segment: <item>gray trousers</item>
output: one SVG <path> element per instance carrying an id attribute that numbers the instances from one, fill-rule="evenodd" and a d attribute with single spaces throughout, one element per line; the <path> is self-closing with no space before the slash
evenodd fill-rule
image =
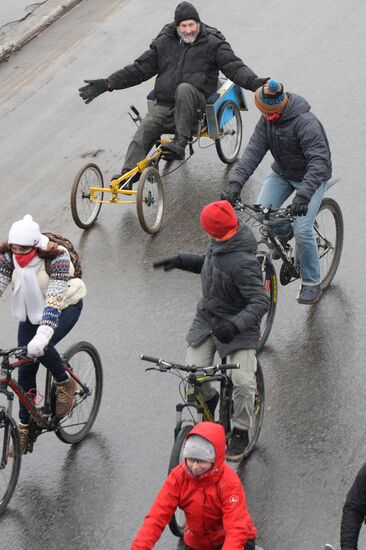
<path id="1" fill-rule="evenodd" d="M 204 112 L 206 103 L 205 96 L 190 84 L 182 83 L 176 89 L 175 105 L 170 106 L 156 105 L 144 118 L 128 148 L 125 159 L 123 170 L 132 169 L 137 163 L 144 159 L 153 146 L 160 138 L 163 133 L 174 133 L 179 137 L 183 137 L 189 139 L 195 126 L 197 126 L 198 116 L 197 109 Z"/>
<path id="2" fill-rule="evenodd" d="M 251 426 L 256 387 L 256 379 L 255 375 L 257 367 L 256 351 L 252 349 L 247 350 L 239 350 L 230 354 L 230 362 L 240 364 L 240 369 L 234 369 L 229 371 L 234 385 L 233 393 L 234 409 L 232 420 L 232 426 L 242 430 L 249 430 Z M 189 346 L 187 351 L 186 364 L 190 365 L 205 366 L 213 364 L 216 350 L 214 339 L 210 337 L 198 347 Z M 204 399 L 207 400 L 213 397 L 216 391 L 213 384 L 206 383 L 201 388 Z"/>

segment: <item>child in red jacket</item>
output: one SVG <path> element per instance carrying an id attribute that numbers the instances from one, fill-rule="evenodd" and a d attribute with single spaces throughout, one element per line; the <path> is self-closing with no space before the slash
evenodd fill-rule
<path id="1" fill-rule="evenodd" d="M 183 538 L 188 550 L 254 550 L 255 545 L 256 529 L 248 512 L 244 490 L 240 480 L 235 471 L 224 462 L 226 441 L 223 426 L 212 422 L 201 422 L 192 429 L 187 438 L 183 451 L 183 462 L 173 469 L 164 483 L 131 546 L 131 550 L 151 550 L 161 535 L 165 527 L 171 519 L 178 506 L 184 511 L 186 518 L 186 525 Z"/>

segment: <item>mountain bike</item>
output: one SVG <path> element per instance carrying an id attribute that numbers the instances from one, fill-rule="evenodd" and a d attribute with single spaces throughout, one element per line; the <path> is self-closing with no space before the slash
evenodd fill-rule
<path id="1" fill-rule="evenodd" d="M 279 278 L 280 284 L 284 286 L 300 278 L 300 268 L 298 251 L 296 243 L 290 244 L 293 236 L 292 224 L 294 219 L 289 208 L 272 209 L 270 205 L 265 207 L 257 204 L 253 205 L 238 202 L 234 207 L 238 211 L 245 212 L 248 216 L 247 222 L 258 226 L 261 237 L 258 243 L 257 257 L 262 269 L 264 285 L 270 299 L 270 308 L 262 320 L 258 350 L 262 349 L 267 340 L 271 330 L 276 312 L 278 281 L 275 267 L 272 260 L 274 250 L 276 250 L 282 261 Z M 337 202 L 328 196 L 322 200 L 313 228 L 319 255 L 321 279 L 320 283 L 322 290 L 327 289 L 333 280 L 338 268 L 343 248 L 344 227 L 342 212 Z M 285 227 L 287 232 L 283 237 L 278 234 Z M 284 236 L 287 243 L 283 244 Z"/>
<path id="2" fill-rule="evenodd" d="M 77 384 L 75 395 L 75 403 L 71 411 L 65 417 L 57 417 L 55 413 L 56 401 L 56 393 L 55 382 L 50 372 L 47 368 L 44 395 L 38 400 L 39 394 L 35 396 L 33 390 L 27 393 L 22 389 L 12 377 L 12 373 L 17 367 L 30 365 L 39 359 L 27 358 L 27 347 L 18 347 L 6 350 L 0 349 L 0 394 L 6 397 L 6 406 L 0 405 L 0 514 L 4 511 L 14 492 L 17 482 L 21 465 L 21 453 L 19 431 L 16 423 L 12 416 L 12 410 L 15 393 L 31 415 L 29 426 L 29 440 L 26 452 L 32 452 L 37 438 L 42 434 L 53 431 L 62 442 L 70 444 L 79 443 L 87 436 L 95 421 L 101 402 L 103 382 L 103 375 L 101 359 L 95 347 L 88 342 L 82 341 L 71 346 L 62 356 L 65 368 L 69 375 Z"/>
<path id="3" fill-rule="evenodd" d="M 182 365 L 146 355 L 141 355 L 142 360 L 155 363 L 156 367 L 147 368 L 146 371 L 155 370 L 159 372 L 171 372 L 180 378 L 179 391 L 183 402 L 176 404 L 176 422 L 174 430 L 174 443 L 170 459 L 168 473 L 182 461 L 183 446 L 186 438 L 196 423 L 203 421 L 215 421 L 214 414 L 209 408 L 202 394 L 201 388 L 205 383 L 218 382 L 220 387 L 219 396 L 219 417 L 218 421 L 223 427 L 228 438 L 231 432 L 231 420 L 233 409 L 232 395 L 233 391 L 233 384 L 228 372 L 233 369 L 241 368 L 239 364 L 227 364 L 225 359 L 221 364 L 209 366 Z M 257 359 L 256 382 L 256 389 L 251 428 L 249 432 L 249 443 L 243 458 L 247 458 L 254 449 L 257 443 L 263 422 L 265 397 L 263 372 L 260 364 Z M 186 521 L 183 511 L 178 508 L 169 524 L 170 529 L 175 536 L 182 537 Z M 188 412 L 188 418 L 183 418 L 183 412 Z"/>
<path id="4" fill-rule="evenodd" d="M 143 230 L 152 235 L 159 231 L 162 223 L 164 208 L 164 193 L 162 177 L 159 171 L 160 162 L 167 159 L 164 153 L 164 145 L 172 139 L 161 139 L 156 144 L 155 149 L 132 169 L 104 185 L 102 170 L 94 163 L 90 163 L 80 169 L 75 178 L 71 191 L 70 201 L 72 217 L 77 226 L 83 229 L 87 229 L 94 225 L 103 204 L 135 204 L 139 221 Z M 177 169 L 193 155 L 193 145 L 200 142 L 201 138 L 210 138 L 221 161 L 227 164 L 232 164 L 238 156 L 242 139 L 242 121 L 240 111 L 246 111 L 247 107 L 243 89 L 228 80 L 220 83 L 220 87 L 207 101 L 205 112 L 198 111 L 198 127 L 188 143 L 190 154 L 178 167 L 164 174 L 165 176 Z M 138 125 L 142 122 L 142 117 L 136 107 L 130 105 L 132 113 L 128 113 L 133 121 Z M 151 92 L 148 96 L 148 109 L 155 101 Z M 131 189 L 130 184 L 138 178 L 137 190 Z M 167 128 L 165 134 L 174 134 L 174 128 Z"/>

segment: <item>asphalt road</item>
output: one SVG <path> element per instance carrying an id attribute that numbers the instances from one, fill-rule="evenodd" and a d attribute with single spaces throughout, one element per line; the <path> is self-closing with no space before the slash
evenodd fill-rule
<path id="1" fill-rule="evenodd" d="M 191 274 L 153 272 L 152 261 L 182 251 L 204 251 L 208 243 L 199 226 L 199 212 L 204 204 L 219 197 L 230 170 L 218 160 L 214 148 L 197 151 L 189 162 L 165 179 L 167 206 L 163 230 L 154 238 L 142 232 L 133 207 L 104 205 L 95 227 L 85 234 L 73 224 L 68 197 L 75 173 L 85 162 L 96 161 L 107 178 L 119 169 L 134 128 L 126 113 L 131 102 L 144 112 L 152 81 L 130 90 L 106 94 L 85 107 L 76 92 L 84 78 L 104 77 L 134 60 L 172 17 L 176 3 L 163 1 L 85 0 L 0 66 L 1 179 L 0 232 L 5 240 L 11 223 L 29 211 L 44 229 L 64 233 L 81 250 L 88 293 L 82 318 L 60 349 L 79 339 L 90 339 L 100 351 L 105 369 L 105 386 L 102 406 L 92 435 L 75 449 L 64 445 L 49 433 L 40 439 L 33 454 L 24 458 L 18 486 L 7 513 L 1 518 L 1 547 L 5 550 L 127 548 L 166 474 L 173 439 L 174 407 L 178 399 L 176 379 L 164 374 L 146 373 L 138 356 L 143 352 L 181 361 L 185 358 L 185 339 L 200 292 L 199 278 Z M 364 28 L 366 5 L 360 0 L 349 3 L 342 0 L 309 1 L 301 3 L 233 0 L 224 7 L 218 0 L 195 1 L 202 20 L 223 30 L 238 55 L 261 76 L 271 76 L 284 82 L 286 88 L 306 97 L 327 130 L 333 156 L 334 176 L 342 180 L 329 193 L 341 203 L 345 221 L 345 238 L 342 262 L 333 285 L 315 308 L 297 305 L 295 285 L 281 289 L 276 320 L 267 348 L 260 357 L 265 371 L 267 402 L 265 420 L 257 451 L 238 471 L 246 489 L 249 507 L 258 529 L 258 541 L 267 550 L 293 549 L 316 550 L 328 542 L 337 544 L 342 504 L 348 487 L 365 458 L 364 341 L 366 300 L 364 292 L 365 253 L 364 246 L 366 187 L 364 180 L 364 93 L 366 82 L 362 55 L 366 47 Z M 10 318 L 9 291 L 3 296 L 0 322 L 3 348 L 15 343 L 16 323 Z M 244 200 L 254 201 L 270 163 L 267 157 L 245 188 Z M 245 144 L 258 117 L 249 91 L 250 112 L 243 114 Z M 155 548 L 174 549 L 177 543 L 167 530 Z"/>

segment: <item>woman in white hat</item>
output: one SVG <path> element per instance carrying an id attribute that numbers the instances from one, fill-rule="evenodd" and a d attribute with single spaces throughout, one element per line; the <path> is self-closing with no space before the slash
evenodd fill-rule
<path id="1" fill-rule="evenodd" d="M 61 417 L 67 414 L 74 405 L 75 382 L 68 376 L 60 356 L 54 347 L 72 328 L 78 320 L 82 307 L 82 299 L 87 292 L 82 279 L 73 278 L 74 268 L 67 250 L 50 241 L 47 237 L 41 233 L 38 225 L 28 213 L 24 218 L 14 223 L 11 227 L 7 241 L 0 246 L 0 297 L 9 284 L 12 283 L 12 313 L 19 320 L 18 337 L 18 346 L 27 346 L 29 356 L 40 358 L 40 362 L 51 372 L 56 382 L 56 414 Z M 39 361 L 19 369 L 18 383 L 28 395 L 34 396 L 36 391 L 36 376 L 39 366 Z M 28 434 L 29 414 L 26 408 L 20 402 L 19 425 L 22 453 L 26 453 L 28 449 Z"/>

